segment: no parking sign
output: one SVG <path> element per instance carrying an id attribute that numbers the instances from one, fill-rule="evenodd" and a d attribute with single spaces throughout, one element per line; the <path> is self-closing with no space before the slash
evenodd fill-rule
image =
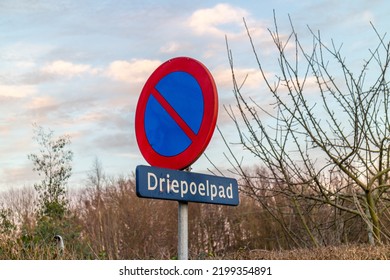
<path id="1" fill-rule="evenodd" d="M 136 111 L 135 122 L 136 137 L 141 153 L 151 166 L 181 170 L 189 166 L 203 153 L 211 138 L 216 124 L 218 109 L 218 99 L 217 90 L 212 76 L 206 67 L 197 60 L 186 57 L 178 57 L 165 62 L 154 71 L 145 84 L 140 95 Z"/>
<path id="2" fill-rule="evenodd" d="M 143 156 L 151 166 L 136 166 L 136 192 L 139 197 L 179 201 L 178 216 L 178 259 L 188 259 L 188 207 L 187 202 L 211 203 L 216 204 L 239 205 L 238 182 L 234 179 L 181 171 L 192 164 L 204 151 L 210 140 L 215 128 L 218 111 L 218 101 L 217 90 L 212 76 L 206 67 L 201 63 L 191 58 L 185 57 L 178 57 L 165 62 L 156 69 L 145 83 L 138 101 L 135 118 L 135 126 L 137 142 Z"/>

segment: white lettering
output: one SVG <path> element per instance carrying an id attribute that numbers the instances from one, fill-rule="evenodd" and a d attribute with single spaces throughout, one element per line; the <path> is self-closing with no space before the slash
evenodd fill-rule
<path id="1" fill-rule="evenodd" d="M 211 189 L 211 195 L 210 197 L 212 201 L 217 195 L 217 191 L 218 193 L 216 185 L 212 184 L 210 185 Z"/>
<path id="2" fill-rule="evenodd" d="M 198 187 L 199 194 L 202 196 L 205 196 L 205 185 L 202 183 L 200 183 Z"/>
<path id="3" fill-rule="evenodd" d="M 226 198 L 225 193 L 225 189 L 222 185 L 220 186 L 219 187 L 219 197 L 222 198 Z"/>
<path id="4" fill-rule="evenodd" d="M 190 193 L 193 195 L 195 195 L 197 191 L 197 186 L 195 182 L 191 182 L 190 185 Z"/>
<path id="5" fill-rule="evenodd" d="M 166 183 L 167 189 L 168 194 L 170 191 L 170 179 L 169 181 L 170 176 L 168 173 L 166 177 L 167 177 Z"/>
<path id="6" fill-rule="evenodd" d="M 181 189 L 181 196 L 183 199 L 183 197 L 188 191 L 188 185 L 186 181 L 181 181 L 181 185 L 180 183 Z"/>
<path id="7" fill-rule="evenodd" d="M 155 174 L 151 173 L 148 172 L 148 190 L 155 190 L 157 187 L 157 182 L 158 182 L 157 178 Z M 154 186 L 152 186 L 151 181 L 151 177 L 153 177 L 154 181 Z"/>
<path id="8" fill-rule="evenodd" d="M 163 187 L 163 183 L 164 183 L 166 179 L 164 178 L 160 178 L 159 181 L 160 188 L 160 192 L 163 192 L 164 191 Z"/>
<path id="9" fill-rule="evenodd" d="M 179 184 L 177 180 L 173 180 L 170 185 L 170 190 L 175 193 L 179 193 Z"/>
<path id="10" fill-rule="evenodd" d="M 168 194 L 172 194 L 169 199 L 174 199 L 180 195 L 181 197 L 192 201 L 191 199 L 192 195 L 196 201 L 207 201 L 211 202 L 215 200 L 234 199 L 234 195 L 233 188 L 234 183 L 229 182 L 229 185 L 223 185 L 215 184 L 211 183 L 208 179 L 198 180 L 194 180 L 192 181 L 185 177 L 182 177 L 182 179 L 175 179 L 175 173 L 167 174 L 166 172 L 163 176 L 155 174 L 154 172 L 147 172 L 147 191 L 155 191 Z"/>
<path id="11" fill-rule="evenodd" d="M 233 199 L 233 193 L 232 184 L 230 183 L 231 184 L 227 187 L 226 192 L 227 198 L 232 199 Z"/>

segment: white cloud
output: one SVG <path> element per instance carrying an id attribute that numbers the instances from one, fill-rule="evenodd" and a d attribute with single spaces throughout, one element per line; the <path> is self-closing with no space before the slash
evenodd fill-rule
<path id="1" fill-rule="evenodd" d="M 183 47 L 178 43 L 175 42 L 171 42 L 165 45 L 160 48 L 160 52 L 165 53 L 174 53 L 180 50 Z"/>
<path id="2" fill-rule="evenodd" d="M 40 96 L 42 97 L 37 97 L 32 99 L 29 103 L 27 107 L 30 109 L 36 110 L 45 108 L 53 106 L 57 104 L 56 100 L 53 97 L 49 96 Z"/>
<path id="3" fill-rule="evenodd" d="M 244 87 L 247 89 L 249 88 L 251 89 L 259 87 L 261 83 L 261 75 L 258 69 L 250 68 L 234 68 L 234 74 L 238 84 L 244 83 Z M 232 74 L 230 67 L 229 69 L 225 68 L 226 69 L 217 69 L 213 71 L 213 75 L 218 87 L 221 87 L 229 89 L 233 89 Z"/>
<path id="4" fill-rule="evenodd" d="M 366 22 L 364 23 L 370 22 L 374 22 L 375 20 L 375 16 L 371 11 L 367 10 L 366 10 L 361 13 L 361 17 L 359 17 L 359 20 L 362 22 Z"/>
<path id="5" fill-rule="evenodd" d="M 36 66 L 35 62 L 31 60 L 32 61 L 19 61 L 15 63 L 16 67 L 23 69 L 31 69 L 35 67 Z"/>
<path id="6" fill-rule="evenodd" d="M 162 62 L 158 60 L 133 60 L 129 61 L 117 60 L 110 64 L 106 73 L 109 77 L 115 80 L 130 83 L 136 83 L 145 82 L 150 75 Z"/>
<path id="7" fill-rule="evenodd" d="M 196 34 L 200 35 L 204 35 L 223 36 L 228 35 L 230 38 L 236 34 L 241 34 L 243 30 L 243 18 L 247 17 L 249 14 L 246 10 L 226 4 L 219 4 L 214 7 L 206 9 L 201 9 L 194 12 L 190 18 L 188 24 L 193 29 Z"/>
<path id="8" fill-rule="evenodd" d="M 21 186 L 26 185 L 31 185 L 38 180 L 39 180 L 38 174 L 32 171 L 33 167 L 31 163 L 26 161 L 27 162 L 23 162 L 20 158 L 20 163 L 18 163 L 18 165 L 5 166 L 2 170 L 1 175 L 0 184 L 8 184 L 8 182 L 12 182 L 13 184 Z M 22 158 L 26 158 L 25 156 Z"/>
<path id="9" fill-rule="evenodd" d="M 44 73 L 53 75 L 58 76 L 65 76 L 70 78 L 71 77 L 87 73 L 92 74 L 96 74 L 100 71 L 98 69 L 94 68 L 89 65 L 85 64 L 74 64 L 74 63 L 61 60 L 56 60 L 47 65 L 42 68 L 42 72 Z"/>
<path id="10" fill-rule="evenodd" d="M 20 98 L 32 95 L 36 93 L 38 89 L 34 86 L 30 85 L 0 85 L 0 96 L 5 97 L 9 97 Z"/>

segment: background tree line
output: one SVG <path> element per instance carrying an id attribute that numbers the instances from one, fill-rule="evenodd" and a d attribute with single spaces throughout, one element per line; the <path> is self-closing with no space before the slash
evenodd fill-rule
<path id="1" fill-rule="evenodd" d="M 229 255 L 242 251 L 308 248 L 346 244 L 366 243 L 377 245 L 388 243 L 390 218 L 389 176 L 390 168 L 390 129 L 388 68 L 390 60 L 390 42 L 373 27 L 378 40 L 361 64 L 361 68 L 350 67 L 339 46 L 333 42 L 325 43 L 319 33 L 308 29 L 312 43 L 301 41 L 292 23 L 288 32 L 280 32 L 275 19 L 275 27 L 268 32 L 275 46 L 274 54 L 267 54 L 267 59 L 273 55 L 279 69 L 271 75 L 264 67 L 263 59 L 247 26 L 247 32 L 268 104 L 259 102 L 263 93 L 245 94 L 245 80 L 239 81 L 235 74 L 235 58 L 227 43 L 228 57 L 232 72 L 233 90 L 237 105 L 225 107 L 237 129 L 241 146 L 258 160 L 258 166 L 244 166 L 240 157 L 234 153 L 228 139 L 223 138 L 228 150 L 227 158 L 233 173 L 240 181 L 240 206 L 234 207 L 191 203 L 189 207 L 189 252 L 192 259 Z M 69 137 L 63 136 L 54 139 L 52 131 L 47 132 L 38 127 L 36 131 L 36 139 L 42 149 L 38 153 L 29 155 L 35 170 L 43 179 L 31 189 L 15 190 L 1 194 L 0 227 L 0 259 L 13 259 L 67 258 L 74 259 L 168 259 L 177 257 L 177 206 L 175 202 L 142 199 L 136 198 L 134 177 L 106 178 L 99 162 L 95 162 L 84 188 L 72 193 L 67 192 L 67 182 L 71 174 L 72 155 Z M 65 252 L 58 251 L 53 240 L 55 234 L 63 235 L 65 242 Z"/>
<path id="2" fill-rule="evenodd" d="M 175 259 L 177 255 L 177 202 L 137 198 L 135 192 L 135 176 L 115 178 L 106 177 L 98 159 L 94 162 L 92 170 L 87 176 L 85 187 L 71 192 L 67 191 L 67 181 L 70 177 L 72 156 L 69 137 L 65 136 L 54 138 L 53 132 L 37 128 L 36 139 L 41 147 L 39 153 L 28 155 L 34 164 L 34 168 L 43 179 L 32 188 L 13 190 L 1 194 L 0 227 L 0 259 Z M 322 245 L 333 245 L 363 243 L 368 242 L 365 224 L 359 216 L 310 200 L 301 200 L 287 195 L 274 180 L 268 180 L 270 173 L 264 168 L 250 170 L 250 186 L 243 180 L 241 186 L 240 205 L 236 207 L 189 203 L 189 250 L 191 259 L 219 258 L 259 250 L 275 250 L 312 247 L 312 236 Z M 65 251 L 59 250 L 54 239 L 57 234 L 63 237 L 65 244 Z"/>
<path id="3" fill-rule="evenodd" d="M 2 209 L 0 215 L 0 259 L 139 259 L 174 259 L 177 255 L 177 203 L 170 201 L 139 199 L 135 193 L 135 181 L 133 177 L 112 179 L 104 178 L 99 185 L 90 185 L 81 190 L 68 195 L 69 201 L 65 215 L 60 219 L 49 217 L 42 218 L 36 211 L 37 195 L 34 189 L 30 188 L 10 191 L 2 194 Z M 240 252 L 248 252 L 254 250 L 276 250 L 312 247 L 311 241 L 301 221 L 301 215 L 305 216 L 307 225 L 324 245 L 367 243 L 365 224 L 356 216 L 334 212 L 332 208 L 314 204 L 309 201 L 305 204 L 300 202 L 300 212 L 291 200 L 282 196 L 268 197 L 266 204 L 242 193 L 239 207 L 189 203 L 189 250 L 191 259 L 231 256 Z M 60 255 L 53 238 L 56 233 L 62 235 L 65 243 L 65 251 Z M 272 208 L 278 210 L 278 216 L 274 216 L 266 208 Z"/>

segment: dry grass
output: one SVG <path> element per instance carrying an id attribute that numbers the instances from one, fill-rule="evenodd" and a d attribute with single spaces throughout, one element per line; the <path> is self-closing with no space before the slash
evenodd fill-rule
<path id="1" fill-rule="evenodd" d="M 275 251 L 261 250 L 242 251 L 223 256 L 223 259 L 247 259 L 254 260 L 258 259 L 275 260 L 390 260 L 390 245 L 373 246 L 367 245 L 344 245 L 342 246 L 333 246 L 316 248 Z"/>

